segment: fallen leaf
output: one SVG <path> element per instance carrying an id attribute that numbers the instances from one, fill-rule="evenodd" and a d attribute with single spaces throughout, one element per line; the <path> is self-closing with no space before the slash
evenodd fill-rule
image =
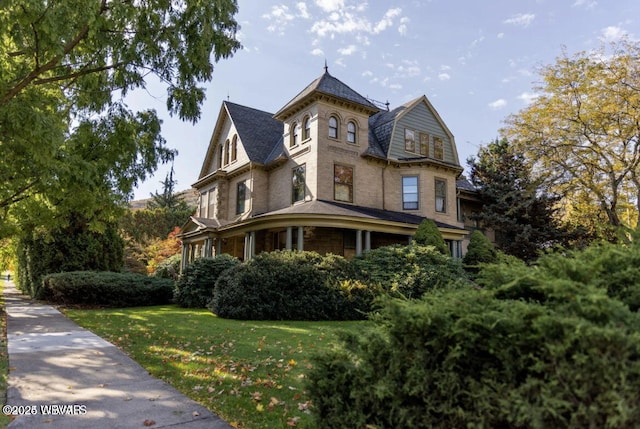
<path id="1" fill-rule="evenodd" d="M 195 411 L 192 413 L 193 418 L 194 417 L 196 417 L 200 415 L 199 412 Z"/>
<path id="2" fill-rule="evenodd" d="M 154 425 L 157 423 L 153 420 L 146 419 L 143 423 L 144 426 L 149 427 Z"/>
<path id="3" fill-rule="evenodd" d="M 287 426 L 292 427 L 298 426 L 297 425 L 300 419 L 300 417 L 291 417 L 287 419 Z"/>
<path id="4" fill-rule="evenodd" d="M 257 404 L 256 406 L 256 410 L 259 412 L 263 412 L 264 410 L 264 405 L 260 404 Z"/>

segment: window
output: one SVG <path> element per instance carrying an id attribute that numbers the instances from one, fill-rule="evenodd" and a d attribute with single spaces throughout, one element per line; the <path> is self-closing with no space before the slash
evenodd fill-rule
<path id="1" fill-rule="evenodd" d="M 419 134 L 420 138 L 420 148 L 419 152 L 421 156 L 425 156 L 425 157 L 429 156 L 429 134 L 420 132 L 422 133 Z"/>
<path id="2" fill-rule="evenodd" d="M 442 138 L 438 137 L 434 137 L 434 158 L 437 159 L 443 160 L 444 158 L 444 149 L 443 142 Z"/>
<path id="3" fill-rule="evenodd" d="M 293 169 L 292 174 L 292 203 L 305 200 L 306 187 L 305 179 L 306 173 L 306 165 L 301 165 Z"/>
<path id="4" fill-rule="evenodd" d="M 309 118 L 308 116 L 304 118 L 303 123 L 303 141 L 311 138 L 310 129 L 310 116 Z"/>
<path id="5" fill-rule="evenodd" d="M 237 135 L 234 135 L 232 142 L 231 149 L 231 162 L 236 161 L 237 157 Z"/>
<path id="6" fill-rule="evenodd" d="M 290 147 L 293 147 L 300 143 L 300 124 L 296 122 L 291 125 L 290 143 Z"/>
<path id="7" fill-rule="evenodd" d="M 413 130 L 409 129 L 405 129 L 405 151 L 410 152 L 415 152 L 415 133 Z"/>
<path id="8" fill-rule="evenodd" d="M 229 163 L 229 140 L 226 140 L 224 148 L 224 165 L 230 164 Z"/>
<path id="9" fill-rule="evenodd" d="M 244 181 L 237 184 L 236 209 L 236 214 L 240 214 L 245 212 L 245 204 L 246 200 L 247 188 Z"/>
<path id="10" fill-rule="evenodd" d="M 353 202 L 353 167 L 350 167 L 336 164 L 334 167 L 334 199 L 338 201 Z"/>
<path id="11" fill-rule="evenodd" d="M 418 210 L 418 176 L 403 176 L 402 181 L 403 210 Z"/>
<path id="12" fill-rule="evenodd" d="M 354 122 L 350 120 L 347 125 L 347 142 L 350 143 L 355 144 L 356 142 L 356 126 Z"/>
<path id="13" fill-rule="evenodd" d="M 435 206 L 436 212 L 442 212 L 442 213 L 446 212 L 447 204 L 446 198 L 447 196 L 447 184 L 446 180 L 440 179 L 435 179 Z"/>
<path id="14" fill-rule="evenodd" d="M 207 216 L 206 209 L 207 211 L 207 194 L 209 194 L 205 191 L 200 194 L 199 199 L 199 217 L 206 218 Z"/>
<path id="15" fill-rule="evenodd" d="M 215 204 L 216 194 L 217 196 L 216 188 L 212 188 L 208 193 L 208 208 L 207 217 L 210 218 L 214 218 L 216 217 L 215 208 Z"/>
<path id="16" fill-rule="evenodd" d="M 338 137 L 338 121 L 336 117 L 332 115 L 329 119 L 329 137 L 337 139 Z"/>
<path id="17" fill-rule="evenodd" d="M 223 164 L 223 155 L 224 149 L 223 145 L 220 145 L 218 161 L 218 167 L 219 169 L 222 168 Z"/>

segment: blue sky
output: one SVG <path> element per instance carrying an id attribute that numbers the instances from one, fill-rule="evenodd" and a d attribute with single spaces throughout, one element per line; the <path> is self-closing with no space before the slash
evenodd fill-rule
<path id="1" fill-rule="evenodd" d="M 461 163 L 466 168 L 466 159 L 495 138 L 506 116 L 516 113 L 534 99 L 539 67 L 554 63 L 564 50 L 570 54 L 593 49 L 624 36 L 635 39 L 640 17 L 640 2 L 636 0 L 430 0 L 376 1 L 348 0 L 239 0 L 238 21 L 241 27 L 238 36 L 244 47 L 231 58 L 216 64 L 212 82 L 207 85 L 207 96 L 200 121 L 194 125 L 169 116 L 166 112 L 166 92 L 153 84 L 129 97 L 132 108 L 155 108 L 163 120 L 163 134 L 169 146 L 179 151 L 174 166 L 178 190 L 186 189 L 196 181 L 222 101 L 228 99 L 232 102 L 275 113 L 308 84 L 321 74 L 326 60 L 330 73 L 361 94 L 377 101 L 388 102 L 392 108 L 424 94 L 428 97 L 455 137 Z M 166 165 L 134 191 L 136 199 L 149 197 L 150 193 L 161 190 L 161 182 L 171 167 Z"/>

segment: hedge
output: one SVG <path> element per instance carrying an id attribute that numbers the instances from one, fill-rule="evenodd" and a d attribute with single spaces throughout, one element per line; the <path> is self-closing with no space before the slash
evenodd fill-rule
<path id="1" fill-rule="evenodd" d="M 206 308 L 209 303 L 213 298 L 213 293 L 216 281 L 221 273 L 239 264 L 239 260 L 227 254 L 223 254 L 212 258 L 200 258 L 195 260 L 186 267 L 176 283 L 176 287 L 174 296 L 176 304 L 188 308 Z"/>
<path id="2" fill-rule="evenodd" d="M 43 299 L 55 303 L 67 305 L 92 305 L 108 307 L 124 307 L 162 305 L 172 302 L 174 285 L 173 280 L 154 277 L 150 277 L 133 273 L 126 273 L 78 271 L 62 273 L 51 274 L 43 278 Z"/>

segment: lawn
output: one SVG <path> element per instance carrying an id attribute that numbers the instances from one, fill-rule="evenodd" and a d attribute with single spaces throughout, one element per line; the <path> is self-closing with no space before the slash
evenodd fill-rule
<path id="1" fill-rule="evenodd" d="M 330 348 L 335 342 L 339 330 L 357 331 L 363 328 L 368 322 L 305 322 L 239 321 L 218 318 L 207 310 L 184 309 L 174 306 L 157 306 L 127 309 L 91 310 L 66 309 L 65 314 L 77 323 L 118 346 L 153 375 L 165 381 L 211 410 L 236 427 L 245 429 L 307 427 L 310 420 L 309 410 L 312 405 L 305 390 L 305 373 L 312 368 L 311 358 L 314 353 Z"/>

